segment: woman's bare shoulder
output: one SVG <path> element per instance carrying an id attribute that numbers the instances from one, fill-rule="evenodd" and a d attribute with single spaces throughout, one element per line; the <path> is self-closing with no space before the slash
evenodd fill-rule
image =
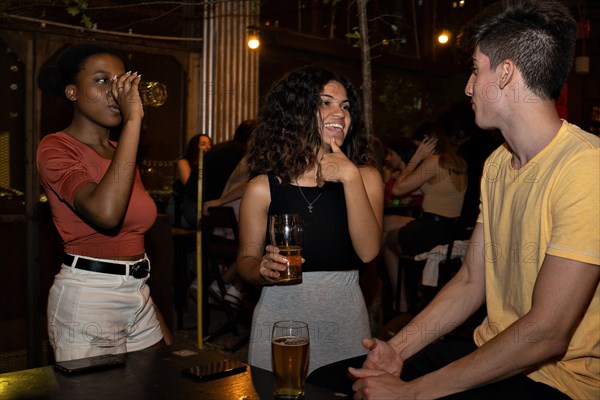
<path id="1" fill-rule="evenodd" d="M 367 165 L 368 166 L 363 166 L 359 167 L 359 171 L 361 175 L 363 180 L 368 179 L 376 179 L 380 181 L 383 181 L 382 173 L 380 170 L 373 166 Z"/>
<path id="2" fill-rule="evenodd" d="M 262 174 L 254 177 L 249 180 L 246 190 L 256 194 L 260 194 L 265 192 L 269 192 L 269 182 L 267 174 Z"/>
<path id="3" fill-rule="evenodd" d="M 249 181 L 249 183 L 257 183 L 268 184 L 268 176 L 265 174 L 261 174 L 251 178 Z"/>

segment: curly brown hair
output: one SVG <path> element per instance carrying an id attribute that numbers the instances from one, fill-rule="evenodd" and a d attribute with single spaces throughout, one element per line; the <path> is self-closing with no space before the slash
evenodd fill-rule
<path id="1" fill-rule="evenodd" d="M 358 166 L 375 165 L 375 158 L 363 123 L 359 97 L 354 87 L 346 78 L 327 69 L 316 66 L 304 66 L 290 72 L 273 84 L 258 118 L 258 125 L 249 143 L 248 152 L 248 165 L 251 177 L 272 172 L 286 185 L 316 164 L 317 151 L 321 145 L 321 136 L 319 130 L 318 112 L 321 94 L 325 85 L 331 81 L 339 82 L 346 90 L 350 108 L 351 124 L 341 149 L 348 158 Z"/>

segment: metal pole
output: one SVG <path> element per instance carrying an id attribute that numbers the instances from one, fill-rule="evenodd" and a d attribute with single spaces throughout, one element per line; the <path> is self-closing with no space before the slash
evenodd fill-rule
<path id="1" fill-rule="evenodd" d="M 212 82 L 214 57 L 213 35 L 214 29 L 214 9 L 212 4 L 206 3 L 204 9 L 202 51 L 202 102 L 201 106 L 202 118 L 202 132 L 213 138 L 211 121 L 212 113 L 212 100 L 213 92 L 209 88 L 209 84 Z M 200 350 L 203 346 L 203 306 L 202 241 L 201 223 L 202 215 L 203 183 L 203 151 L 199 150 L 198 165 L 197 210 L 196 219 L 198 226 L 196 233 L 196 258 L 197 302 L 196 306 L 197 310 L 197 344 Z"/>
<path id="2" fill-rule="evenodd" d="M 208 98 L 207 81 L 208 81 L 207 76 L 208 67 L 207 69 L 208 57 L 208 50 L 206 41 L 208 37 L 207 30 L 208 32 L 207 19 L 208 12 L 207 9 L 208 5 L 205 5 L 204 13 L 203 28 L 202 53 L 201 83 L 201 97 L 200 108 L 199 112 L 201 113 L 201 132 L 207 134 L 207 122 L 206 103 Z"/>
<path id="3" fill-rule="evenodd" d="M 208 37 L 205 37 L 204 46 L 207 46 L 207 65 L 208 69 L 207 74 L 208 84 L 212 87 L 208 91 L 207 103 L 205 108 L 206 114 L 206 129 L 205 133 L 215 140 L 214 133 L 213 119 L 215 95 L 217 89 L 217 85 L 214 78 L 215 74 L 214 70 L 215 58 L 215 4 L 209 4 L 210 10 L 205 16 L 205 22 L 208 26 L 207 32 Z"/>
<path id="4" fill-rule="evenodd" d="M 196 235 L 196 268 L 197 290 L 197 334 L 198 348 L 202 349 L 203 345 L 203 284 L 202 247 L 202 231 L 201 227 L 203 210 L 202 204 L 203 188 L 203 163 L 204 151 L 199 148 L 198 167 L 198 173 L 197 206 L 197 216 L 196 220 L 198 224 Z"/>

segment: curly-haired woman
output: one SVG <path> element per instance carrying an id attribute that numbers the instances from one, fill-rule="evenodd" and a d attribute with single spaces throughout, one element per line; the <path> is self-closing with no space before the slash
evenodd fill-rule
<path id="1" fill-rule="evenodd" d="M 241 203 L 240 216 L 240 248 L 238 259 L 240 274 L 251 283 L 265 285 L 254 313 L 248 363 L 271 370 L 270 331 L 274 321 L 289 319 L 298 319 L 308 322 L 311 335 L 309 372 L 323 365 L 365 353 L 360 344 L 362 338 L 370 332 L 367 310 L 358 282 L 358 271 L 364 263 L 373 260 L 380 251 L 383 208 L 383 183 L 372 154 L 362 120 L 357 92 L 346 78 L 320 67 L 306 66 L 290 72 L 274 84 L 267 98 L 249 147 L 248 164 L 251 178 Z M 273 285 L 287 262 L 274 246 L 265 245 L 268 215 L 296 212 L 304 217 L 303 283 L 292 286 Z"/>

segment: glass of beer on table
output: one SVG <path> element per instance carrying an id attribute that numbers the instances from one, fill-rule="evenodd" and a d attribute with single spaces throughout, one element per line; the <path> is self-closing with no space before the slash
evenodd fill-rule
<path id="1" fill-rule="evenodd" d="M 297 321 L 279 321 L 274 324 L 272 332 L 272 368 L 275 376 L 274 395 L 276 399 L 302 399 L 304 395 L 304 387 L 308 369 L 309 359 L 309 335 L 308 326 L 305 322 Z"/>
<path id="2" fill-rule="evenodd" d="M 279 215 L 271 215 L 269 218 L 269 231 L 271 244 L 277 246 L 281 255 L 285 256 L 288 260 L 287 269 L 280 272 L 280 276 L 276 283 L 279 285 L 286 285 L 302 283 L 302 253 L 303 231 L 303 224 L 302 217 L 297 214 L 281 214 Z"/>

